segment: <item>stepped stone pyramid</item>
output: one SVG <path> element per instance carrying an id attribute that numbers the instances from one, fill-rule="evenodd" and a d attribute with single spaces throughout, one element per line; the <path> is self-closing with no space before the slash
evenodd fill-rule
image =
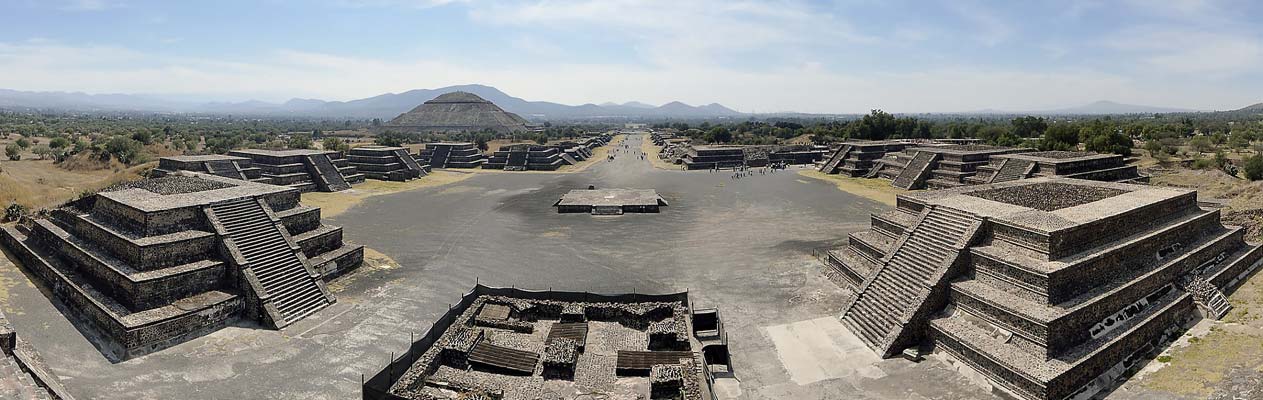
<path id="1" fill-rule="evenodd" d="M 900 141 L 850 141 L 841 143 L 839 147 L 826 156 L 819 170 L 828 174 L 842 174 L 852 177 L 875 175 L 877 170 L 884 164 L 877 163 L 889 153 L 899 152 L 911 144 Z"/>
<path id="2" fill-rule="evenodd" d="M 559 169 L 562 165 L 573 164 L 577 162 L 559 148 L 554 146 L 547 146 L 522 144 L 503 147 L 498 150 L 481 167 L 485 169 L 502 169 L 508 171 L 544 170 L 550 171 Z"/>
<path id="3" fill-rule="evenodd" d="M 347 156 L 350 161 L 350 165 L 359 172 L 372 179 L 398 181 L 404 181 L 425 176 L 428 172 L 426 167 L 417 162 L 415 158 L 407 152 L 407 148 L 399 147 L 369 146 L 351 148 Z"/>
<path id="4" fill-rule="evenodd" d="M 230 150 L 229 156 L 249 158 L 254 166 L 261 170 L 260 177 L 267 179 L 258 181 L 275 185 L 282 185 L 296 188 L 303 192 L 316 191 L 332 192 L 349 189 L 351 184 L 362 182 L 365 178 L 341 153 L 333 151 L 302 149 L 272 150 L 257 149 Z"/>
<path id="5" fill-rule="evenodd" d="M 498 106 L 472 93 L 458 91 L 443 94 L 418 106 L 412 110 L 398 116 L 387 123 L 387 127 L 410 132 L 479 132 L 488 130 L 498 133 L 508 133 L 526 131 L 527 121 L 518 115 L 505 111 Z"/>
<path id="6" fill-rule="evenodd" d="M 899 195 L 895 211 L 872 215 L 872 230 L 850 235 L 848 246 L 829 252 L 826 260 L 843 283 L 856 291 L 841 315 L 843 323 L 883 358 L 931 346 L 964 362 L 1013 395 L 1026 399 L 1086 398 L 1102 390 L 1181 333 L 1200 308 L 1207 317 L 1219 318 L 1231 307 L 1223 297 L 1259 266 L 1263 253 L 1259 246 L 1244 242 L 1244 228 L 1221 225 L 1219 210 L 1199 208 L 1195 191 L 1065 178 L 1038 177 L 1028 179 Z"/>
<path id="7" fill-rule="evenodd" d="M 487 158 L 473 143 L 461 142 L 441 142 L 437 143 L 429 143 L 414 157 L 417 162 L 430 168 L 478 168 L 487 162 Z"/>
<path id="8" fill-rule="evenodd" d="M 300 205 L 297 188 L 256 183 L 201 173 L 181 172 L 164 177 L 132 182 L 77 200 L 25 225 L 0 229 L 0 243 L 63 304 L 72 321 L 104 338 L 98 345 L 107 356 L 124 359 L 161 349 L 245 318 L 279 330 L 335 301 L 324 286 L 326 281 L 360 265 L 364 247 L 342 243 L 342 229 L 321 224 L 319 209 Z"/>

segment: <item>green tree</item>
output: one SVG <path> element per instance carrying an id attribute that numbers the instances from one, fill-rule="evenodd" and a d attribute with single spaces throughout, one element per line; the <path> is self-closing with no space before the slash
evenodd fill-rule
<path id="1" fill-rule="evenodd" d="M 310 135 L 303 133 L 305 134 L 294 134 L 290 136 L 286 143 L 286 147 L 293 149 L 310 149 L 312 146 L 312 139 Z"/>
<path id="2" fill-rule="evenodd" d="M 1257 154 L 1246 158 L 1243 170 L 1246 178 L 1252 181 L 1263 179 L 1263 155 Z"/>
<path id="3" fill-rule="evenodd" d="M 40 144 L 33 147 L 32 152 L 37 155 L 39 160 L 45 160 L 49 158 L 53 154 L 53 150 L 49 146 Z"/>
<path id="4" fill-rule="evenodd" d="M 1112 153 L 1127 156 L 1131 156 L 1131 150 L 1134 144 L 1132 140 L 1127 136 L 1121 133 L 1115 131 L 1096 134 L 1090 137 L 1085 142 L 1085 148 L 1089 151 L 1093 151 L 1103 153 Z"/>
<path id="5" fill-rule="evenodd" d="M 374 141 L 376 144 L 384 146 L 395 147 L 401 146 L 409 141 L 409 136 L 405 134 L 391 130 L 387 130 L 376 137 Z"/>
<path id="6" fill-rule="evenodd" d="M 1017 136 L 1023 138 L 1041 137 L 1047 129 L 1048 125 L 1044 118 L 1031 116 L 1026 116 L 1013 119 L 1011 122 L 1013 128 L 1012 133 Z"/>
<path id="7" fill-rule="evenodd" d="M 706 136 L 707 142 L 722 143 L 728 143 L 732 141 L 733 135 L 731 131 L 727 128 L 722 126 L 717 126 L 712 128 L 707 132 Z"/>
<path id="8" fill-rule="evenodd" d="M 16 161 L 20 160 L 20 154 L 22 150 L 21 146 L 16 143 L 9 143 L 5 148 L 5 153 L 8 159 L 12 161 Z"/>
<path id="9" fill-rule="evenodd" d="M 345 152 L 349 150 L 350 146 L 338 137 L 328 136 L 330 137 L 325 137 L 322 141 L 322 145 L 323 149 L 332 151 Z"/>
<path id="10" fill-rule="evenodd" d="M 1161 143 L 1157 140 L 1152 139 L 1145 142 L 1143 148 L 1150 153 L 1150 156 L 1155 158 L 1159 157 L 1159 153 L 1161 153 L 1162 149 Z"/>
<path id="11" fill-rule="evenodd" d="M 1076 149 L 1079 142 L 1079 130 L 1072 125 L 1065 123 L 1061 123 L 1053 125 L 1046 130 L 1039 144 L 1040 150 L 1049 151 L 1055 150 L 1068 151 Z"/>
<path id="12" fill-rule="evenodd" d="M 1208 152 L 1212 150 L 1214 146 L 1212 142 L 1209 137 L 1203 136 L 1196 136 L 1188 141 L 1189 146 L 1194 150 L 1200 153 Z"/>
<path id="13" fill-rule="evenodd" d="M 142 162 L 146 159 L 141 142 L 125 136 L 114 136 L 107 141 L 104 148 L 106 152 L 124 164 L 131 165 Z"/>
<path id="14" fill-rule="evenodd" d="M 31 142 L 28 138 L 24 137 L 17 139 L 16 143 L 21 149 L 25 149 L 30 147 L 31 146 Z"/>
<path id="15" fill-rule="evenodd" d="M 68 147 L 70 144 L 69 140 L 63 137 L 58 137 L 51 139 L 49 143 L 49 147 L 53 149 L 62 149 Z"/>

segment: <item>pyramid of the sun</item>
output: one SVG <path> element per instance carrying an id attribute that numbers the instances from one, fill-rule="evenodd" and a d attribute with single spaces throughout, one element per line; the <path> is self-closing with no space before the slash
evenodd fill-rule
<path id="1" fill-rule="evenodd" d="M 477 132 L 489 130 L 499 133 L 525 131 L 527 121 L 518 115 L 505 111 L 498 106 L 472 93 L 456 91 L 444 94 L 425 102 L 412 110 L 400 115 L 389 122 L 388 127 L 411 132 Z"/>

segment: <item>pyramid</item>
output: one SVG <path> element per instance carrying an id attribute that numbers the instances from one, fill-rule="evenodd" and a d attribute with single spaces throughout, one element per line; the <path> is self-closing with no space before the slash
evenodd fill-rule
<path id="1" fill-rule="evenodd" d="M 413 132 L 457 132 L 464 131 L 473 132 L 489 130 L 499 133 L 507 133 L 526 130 L 526 120 L 515 114 L 505 111 L 498 106 L 472 93 L 459 91 L 442 94 L 391 120 L 386 126 Z"/>

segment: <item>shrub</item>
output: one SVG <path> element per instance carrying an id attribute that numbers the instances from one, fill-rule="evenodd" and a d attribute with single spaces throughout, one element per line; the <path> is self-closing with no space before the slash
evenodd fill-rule
<path id="1" fill-rule="evenodd" d="M 1263 179 L 1263 155 L 1259 155 L 1255 155 L 1247 158 L 1244 164 L 1244 173 L 1246 178 L 1252 181 Z"/>
<path id="2" fill-rule="evenodd" d="M 4 219 L 5 222 L 9 222 L 18 221 L 22 219 L 28 212 L 27 208 L 23 205 L 15 202 L 10 204 L 9 206 L 5 208 Z"/>
<path id="3" fill-rule="evenodd" d="M 114 136 L 107 141 L 104 146 L 105 152 L 109 154 L 121 162 L 130 165 L 144 161 L 147 157 L 143 153 L 143 147 L 141 143 L 129 137 L 123 136 Z"/>
<path id="4" fill-rule="evenodd" d="M 22 148 L 16 143 L 11 143 L 5 147 L 5 153 L 8 159 L 12 161 L 16 161 L 20 160 L 20 155 Z"/>
<path id="5" fill-rule="evenodd" d="M 326 150 L 332 151 L 345 152 L 349 150 L 350 146 L 339 138 L 337 137 L 327 137 L 322 140 L 322 147 Z"/>
<path id="6" fill-rule="evenodd" d="M 312 143 L 311 136 L 307 134 L 294 134 L 287 140 L 286 147 L 294 149 L 309 149 L 312 147 Z"/>

